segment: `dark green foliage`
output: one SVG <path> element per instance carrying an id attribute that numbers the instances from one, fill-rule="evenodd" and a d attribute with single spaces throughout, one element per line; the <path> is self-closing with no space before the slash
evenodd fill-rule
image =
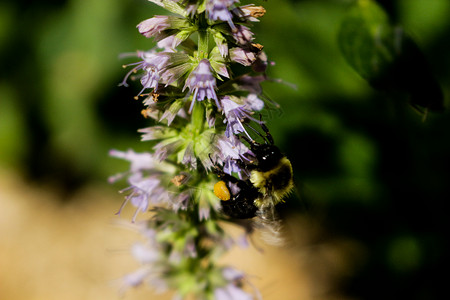
<path id="1" fill-rule="evenodd" d="M 345 58 L 355 71 L 365 79 L 376 89 L 393 94 L 400 92 L 408 95 L 410 104 L 419 109 L 429 109 L 435 111 L 443 111 L 444 96 L 440 86 L 433 74 L 422 52 L 416 43 L 404 31 L 401 27 L 391 25 L 389 18 L 380 6 L 370 0 L 358 0 L 353 6 L 342 22 L 338 39 L 340 48 Z"/>

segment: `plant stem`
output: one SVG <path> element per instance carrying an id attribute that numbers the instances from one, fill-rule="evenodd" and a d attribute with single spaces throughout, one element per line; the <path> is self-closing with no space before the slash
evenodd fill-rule
<path id="1" fill-rule="evenodd" d="M 209 52 L 209 37 L 207 21 L 206 20 L 204 14 L 203 14 L 199 16 L 198 43 L 198 56 L 199 60 L 203 59 L 208 58 Z"/>

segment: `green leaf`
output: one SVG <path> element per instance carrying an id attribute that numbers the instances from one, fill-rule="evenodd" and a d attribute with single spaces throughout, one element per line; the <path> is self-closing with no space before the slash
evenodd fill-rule
<path id="1" fill-rule="evenodd" d="M 339 45 L 344 56 L 348 63 L 364 78 L 369 81 L 379 76 L 394 59 L 392 40 L 392 31 L 388 21 L 388 17 L 380 7 L 370 0 L 360 0 L 356 2 L 342 22 L 339 34 Z"/>
<path id="2" fill-rule="evenodd" d="M 421 108 L 439 111 L 443 110 L 443 94 L 440 86 L 430 69 L 426 60 L 425 56 L 415 42 L 399 27 L 392 26 L 387 15 L 381 7 L 371 0 L 357 0 L 342 22 L 338 37 L 339 46 L 344 57 L 356 72 L 370 83 L 376 89 L 396 94 L 402 92 L 409 96 L 409 101 L 412 106 L 421 110 Z"/>
<path id="3" fill-rule="evenodd" d="M 162 7 L 163 7 L 169 11 L 183 16 L 187 16 L 187 12 L 178 4 L 170 0 L 149 0 L 149 1 L 154 3 Z"/>

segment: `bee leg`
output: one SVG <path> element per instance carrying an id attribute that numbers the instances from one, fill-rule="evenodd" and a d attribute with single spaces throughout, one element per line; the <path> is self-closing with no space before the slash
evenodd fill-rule
<path id="1" fill-rule="evenodd" d="M 253 150 L 258 147 L 262 145 L 254 140 L 249 139 L 247 136 L 241 135 L 243 136 L 239 136 L 240 139 L 242 139 L 250 145 L 251 150 Z"/>
<path id="2" fill-rule="evenodd" d="M 225 174 L 222 169 L 219 168 L 216 163 L 212 160 L 211 155 L 212 154 L 208 154 L 210 161 L 213 167 L 212 171 L 220 178 L 222 178 L 224 175 Z"/>
<path id="3" fill-rule="evenodd" d="M 245 156 L 246 162 L 243 160 L 234 160 L 240 169 L 250 171 L 256 168 L 255 162 L 256 164 L 256 158 L 255 158 L 251 156 Z"/>
<path id="4" fill-rule="evenodd" d="M 274 141 L 272 136 L 269 131 L 268 127 L 262 122 L 260 123 L 261 127 L 265 133 L 265 137 L 267 140 L 271 145 L 274 145 Z M 261 119 L 261 114 L 260 117 Z"/>

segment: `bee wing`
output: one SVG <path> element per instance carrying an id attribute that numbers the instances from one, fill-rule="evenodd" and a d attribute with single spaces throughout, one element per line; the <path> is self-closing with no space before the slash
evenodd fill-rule
<path id="1" fill-rule="evenodd" d="M 281 246 L 285 243 L 284 238 L 282 235 L 282 227 L 283 229 L 282 221 L 279 217 L 274 205 L 270 205 L 261 207 L 257 213 L 257 218 L 255 218 L 255 227 L 259 230 L 261 239 L 268 244 L 276 246 Z"/>

